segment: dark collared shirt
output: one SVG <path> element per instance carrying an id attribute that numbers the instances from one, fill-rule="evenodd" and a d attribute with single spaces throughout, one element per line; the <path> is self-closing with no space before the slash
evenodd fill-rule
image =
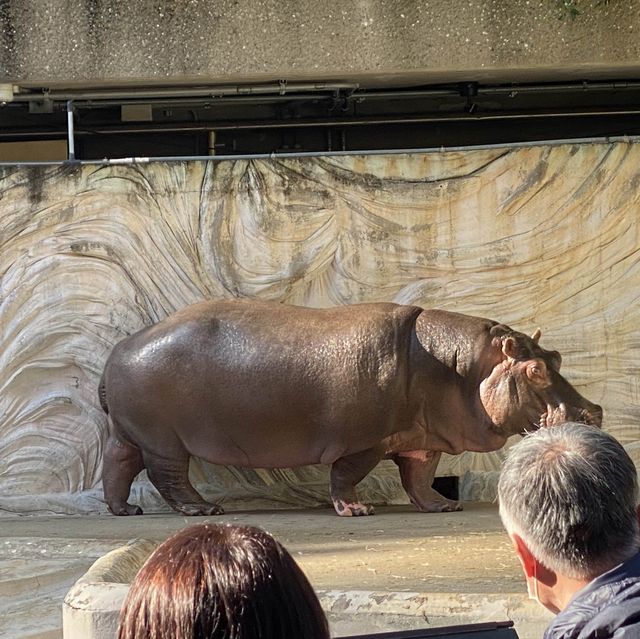
<path id="1" fill-rule="evenodd" d="M 565 609 L 557 615 L 544 634 L 544 639 L 640 639 L 640 552 L 630 559 L 598 577 L 575 594 Z"/>

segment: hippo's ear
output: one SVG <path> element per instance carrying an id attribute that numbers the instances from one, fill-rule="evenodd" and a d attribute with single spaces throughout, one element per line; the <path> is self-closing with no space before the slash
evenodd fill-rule
<path id="1" fill-rule="evenodd" d="M 550 355 L 551 363 L 552 367 L 557 371 L 559 371 L 561 367 L 562 362 L 562 358 L 560 353 L 556 351 L 550 351 Z"/>
<path id="2" fill-rule="evenodd" d="M 517 355 L 517 349 L 516 340 L 512 337 L 505 337 L 502 342 L 502 351 L 505 356 L 509 359 L 516 359 Z"/>
<path id="3" fill-rule="evenodd" d="M 532 335 L 531 338 L 534 343 L 538 344 L 539 340 L 541 336 L 541 331 L 538 327 Z"/>

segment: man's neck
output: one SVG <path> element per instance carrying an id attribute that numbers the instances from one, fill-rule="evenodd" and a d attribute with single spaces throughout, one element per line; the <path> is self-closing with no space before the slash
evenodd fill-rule
<path id="1" fill-rule="evenodd" d="M 539 594 L 541 602 L 545 607 L 555 614 L 565 609 L 575 594 L 590 583 L 593 579 L 575 579 L 556 573 L 556 582 L 551 589 L 541 585 Z M 546 592 L 542 593 L 543 587 Z"/>

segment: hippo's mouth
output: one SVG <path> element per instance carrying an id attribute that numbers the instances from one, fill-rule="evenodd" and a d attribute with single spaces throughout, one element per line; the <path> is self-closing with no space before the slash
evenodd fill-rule
<path id="1" fill-rule="evenodd" d="M 569 421 L 581 423 L 592 426 L 600 427 L 601 423 L 601 417 L 593 414 L 586 408 L 576 409 L 568 409 L 565 404 L 561 402 L 558 406 L 554 406 L 547 404 L 547 411 L 540 416 L 539 422 L 537 425 L 538 428 L 549 428 Z"/>

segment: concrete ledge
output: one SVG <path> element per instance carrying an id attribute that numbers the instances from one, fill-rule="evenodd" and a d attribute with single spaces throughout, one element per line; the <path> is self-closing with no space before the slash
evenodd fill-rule
<path id="1" fill-rule="evenodd" d="M 329 620 L 333 636 L 367 632 L 379 632 L 513 619 L 522 638 L 540 636 L 552 617 L 524 595 L 506 593 L 472 594 L 347 590 L 319 590 L 318 595 Z M 157 546 L 156 541 L 136 540 L 107 554 L 95 562 L 68 592 L 63 605 L 63 639 L 113 639 L 117 630 L 119 612 L 131 581 L 146 559 Z"/>
<path id="2" fill-rule="evenodd" d="M 521 594 L 509 593 L 472 594 L 405 592 L 332 591 L 318 591 L 320 601 L 329 618 L 334 636 L 371 632 L 380 632 L 508 620 L 513 621 L 521 639 L 541 636 L 552 618 L 551 614 L 546 611 L 536 602 Z"/>
<path id="3" fill-rule="evenodd" d="M 117 630 L 119 612 L 132 580 L 141 566 L 158 544 L 148 540 L 135 540 L 124 546 L 110 552 L 96 561 L 91 567 L 74 585 L 65 598 L 63 605 L 63 635 L 65 639 L 113 639 Z"/>

